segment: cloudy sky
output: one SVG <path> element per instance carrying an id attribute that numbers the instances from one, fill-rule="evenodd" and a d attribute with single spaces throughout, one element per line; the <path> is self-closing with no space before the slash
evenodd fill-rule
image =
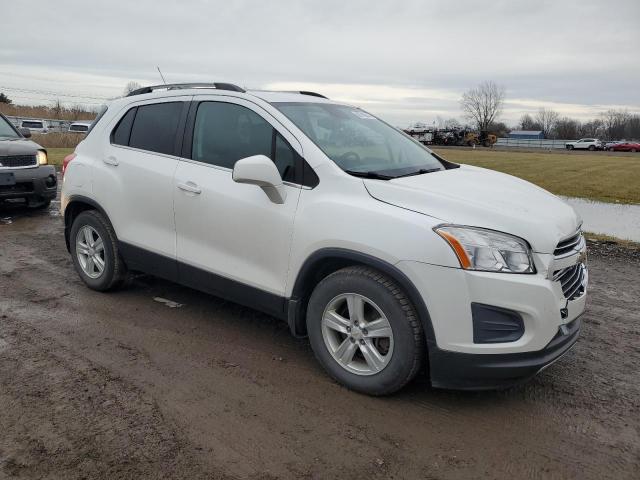
<path id="1" fill-rule="evenodd" d="M 463 91 L 489 79 L 505 86 L 508 98 L 501 119 L 513 125 L 523 113 L 544 106 L 586 120 L 611 107 L 640 112 L 640 0 L 545 0 L 441 1 L 395 0 L 185 0 L 173 2 L 146 0 L 77 1 L 73 0 L 29 0 L 4 4 L 0 18 L 0 88 L 18 103 L 45 103 L 57 97 L 69 103 L 101 103 L 103 98 L 119 96 L 130 79 L 143 84 L 161 83 L 155 66 L 159 64 L 168 82 L 199 81 L 227 81 L 251 88 L 313 90 L 363 107 L 397 125 L 461 116 L 458 99 Z"/>

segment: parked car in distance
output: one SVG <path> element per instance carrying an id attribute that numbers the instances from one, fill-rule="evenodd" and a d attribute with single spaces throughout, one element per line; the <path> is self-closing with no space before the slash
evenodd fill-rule
<path id="1" fill-rule="evenodd" d="M 566 353 L 577 340 L 587 295 L 586 243 L 581 232 L 581 219 L 566 202 L 530 183 L 495 171 L 452 163 L 360 108 L 336 102 L 313 92 L 246 91 L 232 84 L 168 84 L 143 88 L 111 103 L 73 153 L 64 159 L 61 203 L 66 244 L 79 277 L 91 290 L 108 291 L 123 285 L 128 271 L 144 271 L 260 310 L 287 322 L 293 336 L 308 336 L 316 358 L 330 376 L 353 390 L 374 395 L 389 394 L 403 387 L 425 368 L 434 387 L 462 389 L 500 388 L 528 379 Z"/>
<path id="2" fill-rule="evenodd" d="M 72 122 L 68 128 L 68 132 L 75 133 L 81 133 L 85 134 L 89 131 L 92 122 Z"/>
<path id="3" fill-rule="evenodd" d="M 46 134 L 49 130 L 48 126 L 45 121 L 39 120 L 22 120 L 20 127 L 28 129 L 32 133 Z"/>
<path id="4" fill-rule="evenodd" d="M 603 148 L 603 150 L 607 151 L 612 149 L 612 147 L 618 144 L 624 143 L 627 141 L 623 140 L 618 140 L 620 141 L 611 141 L 604 143 Z"/>
<path id="5" fill-rule="evenodd" d="M 17 129 L 0 113 L 0 204 L 7 200 L 24 199 L 29 207 L 40 208 L 48 206 L 57 193 L 57 179 L 54 167 L 48 164 L 47 151 L 36 143 L 27 139 L 31 134 L 28 129 Z"/>
<path id="6" fill-rule="evenodd" d="M 602 149 L 602 144 L 600 140 L 591 138 L 585 138 L 576 141 L 570 142 L 566 142 L 565 145 L 566 149 L 570 150 L 579 149 L 589 150 L 593 151 Z"/>
<path id="7" fill-rule="evenodd" d="M 630 152 L 640 152 L 640 142 L 623 142 L 612 146 L 610 149 L 613 151 Z"/>

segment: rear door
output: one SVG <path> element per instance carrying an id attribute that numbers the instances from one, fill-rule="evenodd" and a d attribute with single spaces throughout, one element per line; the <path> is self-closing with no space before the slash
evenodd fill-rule
<path id="1" fill-rule="evenodd" d="M 106 211 L 112 222 L 121 245 L 122 252 L 131 268 L 136 268 L 171 279 L 176 279 L 176 248 L 173 206 L 173 178 L 178 162 L 178 152 L 181 146 L 182 134 L 190 97 L 172 97 L 132 105 L 113 122 L 109 143 L 103 151 L 103 157 L 94 163 L 94 194 L 97 201 Z"/>
<path id="2" fill-rule="evenodd" d="M 275 314 L 282 313 L 282 299 L 285 289 L 295 214 L 301 189 L 302 149 L 296 138 L 265 111 L 248 101 L 231 97 L 216 96 L 200 101 L 195 97 L 186 128 L 184 157 L 180 162 L 175 175 L 175 212 L 177 236 L 177 254 L 180 282 Z M 259 186 L 235 183 L 232 178 L 232 170 L 236 161 L 256 154 L 263 154 L 273 159 L 285 182 L 286 196 L 284 204 L 274 204 Z"/>

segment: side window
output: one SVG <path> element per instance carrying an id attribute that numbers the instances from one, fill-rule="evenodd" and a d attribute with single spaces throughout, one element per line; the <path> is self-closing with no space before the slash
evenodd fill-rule
<path id="1" fill-rule="evenodd" d="M 297 158 L 297 154 L 285 139 L 275 131 L 275 144 L 274 155 L 272 158 L 283 180 L 292 182 L 295 181 L 294 171 Z"/>
<path id="2" fill-rule="evenodd" d="M 233 104 L 221 102 L 204 102 L 199 105 L 195 122 L 192 149 L 192 159 L 211 164 L 228 168 L 232 168 L 237 160 L 251 156 L 261 154 L 271 157 L 273 129 L 271 125 L 254 112 L 245 107 Z"/>
<path id="3" fill-rule="evenodd" d="M 170 102 L 138 106 L 131 132 L 128 146 L 141 149 L 170 155 L 174 153 L 174 149 L 177 129 L 183 106 L 183 102 Z"/>
<path id="4" fill-rule="evenodd" d="M 127 112 L 121 119 L 113 131 L 111 135 L 111 143 L 117 145 L 128 146 L 131 130 L 137 109 L 134 107 L 127 111 Z"/>
<path id="5" fill-rule="evenodd" d="M 248 108 L 234 104 L 222 102 L 202 102 L 198 107 L 194 128 L 191 159 L 232 169 L 236 161 L 254 155 L 262 154 L 272 159 L 276 165 L 283 179 L 287 181 L 294 181 L 295 171 L 296 153 L 265 119 Z"/>

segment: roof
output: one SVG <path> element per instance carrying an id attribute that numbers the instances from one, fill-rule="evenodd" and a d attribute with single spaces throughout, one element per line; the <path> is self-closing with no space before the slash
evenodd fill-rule
<path id="1" fill-rule="evenodd" d="M 513 130 L 509 133 L 512 135 L 539 135 L 543 133 L 541 130 Z"/>

